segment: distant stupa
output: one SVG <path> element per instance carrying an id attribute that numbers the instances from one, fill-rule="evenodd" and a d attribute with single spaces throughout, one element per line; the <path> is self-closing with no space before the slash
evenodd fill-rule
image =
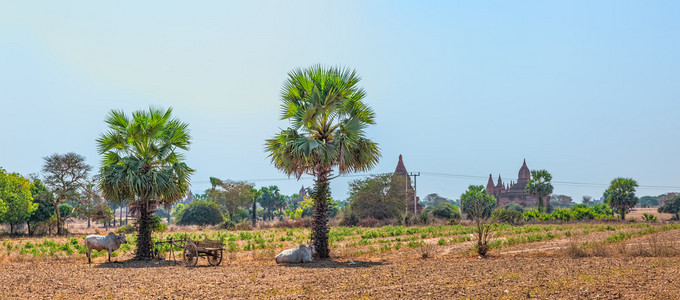
<path id="1" fill-rule="evenodd" d="M 517 182 L 510 181 L 510 183 L 504 184 L 499 173 L 497 182 L 494 186 L 492 174 L 490 174 L 486 187 L 487 193 L 494 196 L 498 201 L 498 207 L 502 207 L 509 203 L 516 203 L 524 207 L 536 206 L 538 202 L 537 198 L 531 195 L 526 193 L 525 189 L 531 176 L 530 171 L 526 164 L 526 160 L 525 159 L 519 171 Z M 546 197 L 546 203 L 550 197 Z M 544 206 L 547 207 L 547 202 Z"/>
<path id="2" fill-rule="evenodd" d="M 414 189 L 411 183 L 411 178 L 408 173 L 403 161 L 403 157 L 400 153 L 399 158 L 397 165 L 393 174 L 398 175 L 406 176 L 407 180 L 407 196 L 405 200 L 406 207 L 407 211 L 413 212 L 413 199 Z M 416 205 L 418 215 L 422 211 L 423 207 L 419 202 L 420 201 L 419 197 L 416 197 L 417 205 Z"/>

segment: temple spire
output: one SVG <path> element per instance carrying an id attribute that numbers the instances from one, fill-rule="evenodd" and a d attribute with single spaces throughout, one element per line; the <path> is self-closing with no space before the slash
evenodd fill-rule
<path id="1" fill-rule="evenodd" d="M 394 174 L 404 175 L 408 175 L 408 173 L 405 167 L 403 162 L 403 158 L 401 154 L 399 156 L 399 160 L 396 168 Z"/>
<path id="2" fill-rule="evenodd" d="M 526 159 L 524 159 L 523 164 L 518 173 L 518 181 L 520 180 L 524 180 L 528 181 L 530 179 L 531 175 L 530 171 L 526 164 Z"/>
<path id="3" fill-rule="evenodd" d="M 489 177 L 486 187 L 486 190 L 489 195 L 493 195 L 494 191 L 494 186 L 493 181 L 492 174 L 490 174 Z"/>

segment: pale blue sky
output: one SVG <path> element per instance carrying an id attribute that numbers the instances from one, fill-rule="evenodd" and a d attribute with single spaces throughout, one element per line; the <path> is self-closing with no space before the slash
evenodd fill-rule
<path id="1" fill-rule="evenodd" d="M 680 191 L 679 170 L 680 52 L 680 4 L 675 1 L 441 1 L 307 1 L 179 2 L 3 1 L 0 5 L 0 111 L 3 127 L 0 131 L 0 167 L 24 174 L 39 172 L 45 155 L 72 151 L 86 156 L 90 165 L 99 166 L 94 140 L 106 129 L 103 119 L 110 109 L 122 109 L 127 112 L 152 106 L 173 107 L 178 117 L 190 124 L 193 140 L 187 163 L 197 171 L 192 180 L 195 193 L 207 189 L 209 176 L 255 182 L 258 186 L 277 184 L 286 195 L 312 184 L 312 180 L 253 180 L 287 178 L 269 163 L 262 144 L 288 123 L 279 120 L 279 90 L 289 70 L 318 63 L 353 67 L 363 76 L 361 84 L 367 91 L 366 101 L 377 113 L 377 125 L 367 130 L 369 136 L 379 143 L 384 157 L 371 173 L 393 172 L 399 154 L 403 154 L 407 170 L 423 172 L 418 179 L 418 196 L 434 192 L 455 199 L 471 184 L 485 184 L 489 173 L 514 181 L 524 158 L 531 169 L 546 169 L 553 174 L 555 193 L 566 194 L 579 201 L 582 195 L 600 196 L 610 180 L 618 176 L 632 177 L 640 182 L 639 195 L 655 195 L 670 191 Z M 334 199 L 346 199 L 348 182 L 360 176 L 335 179 L 331 186 Z M 435 176 L 434 172 L 467 176 Z"/>

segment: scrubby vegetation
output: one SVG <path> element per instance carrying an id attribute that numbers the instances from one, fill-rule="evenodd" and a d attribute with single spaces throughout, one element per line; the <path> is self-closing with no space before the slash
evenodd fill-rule
<path id="1" fill-rule="evenodd" d="M 224 221 L 224 218 L 221 213 L 218 206 L 215 202 L 204 200 L 194 200 L 190 204 L 183 206 L 181 210 L 177 212 L 177 223 L 181 225 L 215 225 Z"/>

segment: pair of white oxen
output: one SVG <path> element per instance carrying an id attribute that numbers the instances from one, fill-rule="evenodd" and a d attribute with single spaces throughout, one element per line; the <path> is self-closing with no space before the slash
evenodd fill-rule
<path id="1" fill-rule="evenodd" d="M 91 263 L 90 255 L 92 250 L 108 250 L 108 260 L 110 263 L 111 252 L 117 250 L 123 243 L 127 243 L 127 241 L 124 234 L 117 235 L 110 233 L 106 236 L 92 235 L 85 237 L 85 244 L 88 248 L 86 253 L 88 258 L 88 263 Z M 297 248 L 293 248 L 285 250 L 278 254 L 275 258 L 277 263 L 307 263 L 312 261 L 312 256 L 314 252 L 314 246 L 310 244 L 307 246 L 302 244 Z"/>

